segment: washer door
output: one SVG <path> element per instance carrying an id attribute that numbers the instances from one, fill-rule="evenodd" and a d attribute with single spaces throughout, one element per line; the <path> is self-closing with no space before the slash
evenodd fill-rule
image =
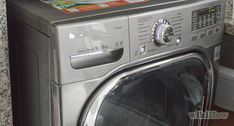
<path id="1" fill-rule="evenodd" d="M 174 58 L 155 63 L 149 64 L 121 74 L 115 77 L 109 81 L 99 90 L 89 108 L 83 124 L 85 126 L 182 126 L 201 125 L 202 121 L 194 121 L 189 118 L 189 113 L 192 112 L 204 109 L 208 109 L 209 98 L 211 94 L 213 73 L 209 63 L 201 56 L 196 54 L 190 54 L 183 56 Z"/>

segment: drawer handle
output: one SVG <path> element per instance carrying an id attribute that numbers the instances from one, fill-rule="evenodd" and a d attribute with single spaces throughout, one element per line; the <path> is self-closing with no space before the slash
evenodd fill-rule
<path id="1" fill-rule="evenodd" d="M 72 68 L 77 69 L 82 69 L 84 68 L 96 66 L 105 64 L 110 63 L 116 62 L 116 61 L 120 60 L 123 55 L 123 48 L 119 48 L 117 49 L 111 49 L 99 51 L 85 54 L 74 55 L 70 57 L 71 63 Z"/>

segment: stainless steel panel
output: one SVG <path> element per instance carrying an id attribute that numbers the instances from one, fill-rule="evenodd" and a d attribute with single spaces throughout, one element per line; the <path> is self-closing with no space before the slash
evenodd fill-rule
<path id="1" fill-rule="evenodd" d="M 192 11 L 199 9 L 208 8 L 211 6 L 220 5 L 222 6 L 222 12 L 224 12 L 224 5 L 222 0 L 214 0 L 210 1 L 201 1 L 196 3 L 159 10 L 129 15 L 129 21 L 127 16 L 123 16 L 119 17 L 88 21 L 77 23 L 73 23 L 63 24 L 56 26 L 55 34 L 52 37 L 53 42 L 52 49 L 57 61 L 53 61 L 59 66 L 53 70 L 57 70 L 58 76 L 52 79 L 57 83 L 71 83 L 76 81 L 80 81 L 97 78 L 102 76 L 114 68 L 128 62 L 152 56 L 162 53 L 179 50 L 196 46 L 207 48 L 220 42 L 221 42 L 222 37 L 224 13 L 221 13 L 221 21 L 217 24 L 196 31 L 192 31 L 191 26 Z M 70 64 L 70 57 L 76 55 L 90 54 L 96 51 L 101 51 L 113 48 L 111 49 L 124 48 L 123 56 L 119 61 L 105 65 L 95 66 L 83 69 L 73 70 Z M 172 26 L 175 30 L 174 40 L 165 46 L 158 47 L 153 43 L 151 38 L 152 28 L 157 20 L 163 18 L 170 20 Z M 193 36 L 216 28 L 220 28 L 220 32 L 215 33 L 212 35 L 197 39 L 196 41 L 192 41 Z M 145 51 L 143 54 L 141 47 L 145 47 Z M 176 43 L 178 38 L 182 41 L 180 43 Z M 99 70 L 99 75 L 94 73 Z M 130 48 L 130 58 L 129 55 L 129 46 Z"/>
<path id="2" fill-rule="evenodd" d="M 64 85 L 60 87 L 59 88 L 61 92 L 60 91 L 61 100 L 60 98 L 61 110 L 61 126 L 80 126 L 78 121 L 80 117 L 81 117 L 83 113 L 81 113 L 83 109 L 83 108 L 86 104 L 87 101 L 90 96 L 99 85 L 101 81 L 101 79 L 97 79 L 93 80 L 90 80 L 85 82 L 69 84 L 70 85 Z M 58 125 L 53 125 L 56 126 Z"/>
<path id="3" fill-rule="evenodd" d="M 61 126 L 61 121 L 62 123 L 61 119 L 62 115 L 61 114 L 61 105 L 60 101 L 61 97 L 61 94 L 59 86 L 58 86 L 52 82 L 51 83 L 51 125 L 54 126 Z"/>
<path id="4" fill-rule="evenodd" d="M 206 48 L 221 42 L 222 38 L 223 30 L 224 11 L 225 9 L 223 1 L 219 0 L 211 0 L 209 1 L 204 1 L 196 3 L 164 9 L 156 11 L 152 11 L 138 14 L 129 15 L 130 40 L 130 56 L 131 60 L 138 60 L 147 57 L 155 55 L 161 53 L 178 50 L 195 46 L 199 46 L 205 48 Z M 192 11 L 211 7 L 212 6 L 221 5 L 222 9 L 221 17 L 221 21 L 218 23 L 204 28 L 196 31 L 192 31 Z M 160 19 L 166 19 L 171 25 L 174 30 L 174 36 L 173 40 L 164 46 L 158 46 L 152 42 L 151 37 L 153 31 L 152 31 L 154 24 Z M 205 34 L 210 30 L 215 30 L 217 27 L 221 30 L 209 36 Z M 141 51 L 141 46 L 145 47 L 147 51 L 142 54 Z M 206 36 L 202 38 L 199 38 L 199 34 L 204 33 Z M 197 36 L 195 41 L 194 38 L 195 34 Z M 179 38 L 179 44 L 177 41 Z"/>
<path id="5" fill-rule="evenodd" d="M 57 69 L 57 71 L 58 77 L 52 78 L 56 83 L 63 84 L 97 78 L 102 76 L 116 67 L 128 62 L 129 62 L 129 46 L 128 20 L 127 16 L 122 16 L 108 19 L 87 21 L 87 22 L 67 24 L 57 26 L 55 33 L 57 33 L 53 37 L 55 39 L 51 49 L 55 56 L 56 54 L 54 63 L 58 62 L 57 63 L 57 68 L 54 69 L 55 70 Z M 111 54 L 111 58 L 115 58 L 111 61 L 95 61 L 96 63 L 91 63 L 91 65 L 92 67 L 87 68 L 81 67 L 79 69 L 75 69 L 72 67 L 78 67 L 75 65 L 82 65 L 90 56 L 96 52 L 104 52 L 110 50 L 117 50 L 118 56 L 115 51 L 111 53 L 103 53 L 106 54 Z M 70 62 L 70 58 L 77 55 L 86 55 L 86 57 L 78 60 L 79 64 L 71 64 L 71 63 L 77 62 L 77 58 L 72 62 Z M 104 60 L 107 58 L 103 57 L 105 59 L 96 59 L 99 60 Z M 108 64 L 100 65 L 103 62 Z M 98 55 L 102 58 L 103 55 Z M 93 59 L 88 62 L 93 62 Z M 115 60 L 117 62 L 111 62 Z M 84 65 L 90 65 L 89 63 Z M 94 66 L 97 63 L 98 63 L 97 66 Z M 123 48 L 123 53 L 121 52 Z M 55 66 L 56 64 L 52 65 Z M 55 79 L 58 78 L 58 80 Z"/>

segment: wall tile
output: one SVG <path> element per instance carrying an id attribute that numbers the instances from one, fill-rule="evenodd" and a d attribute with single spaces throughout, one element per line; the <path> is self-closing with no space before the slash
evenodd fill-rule
<path id="1" fill-rule="evenodd" d="M 233 7 L 233 0 L 227 0 L 226 3 L 226 11 L 232 11 Z"/>
<path id="2" fill-rule="evenodd" d="M 0 126 L 12 126 L 12 114 L 11 103 L 10 90 L 9 66 L 8 48 L 7 35 L 7 26 L 6 15 L 6 11 L 5 4 L 6 6 L 5 0 L 0 0 Z"/>
<path id="3" fill-rule="evenodd" d="M 233 14 L 233 0 L 227 0 L 226 3 L 226 16 L 225 14 L 226 18 L 232 18 Z"/>

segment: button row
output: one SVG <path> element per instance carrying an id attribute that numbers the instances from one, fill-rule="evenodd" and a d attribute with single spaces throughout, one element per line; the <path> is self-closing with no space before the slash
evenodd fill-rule
<path id="1" fill-rule="evenodd" d="M 194 18 L 192 22 L 192 31 L 196 30 L 209 26 L 216 24 L 219 20 L 220 22 L 220 16 L 211 16 L 213 17 L 207 16 L 209 17 L 203 17 L 205 18 L 200 17 L 198 18 Z"/>
<path id="2" fill-rule="evenodd" d="M 210 29 L 206 31 L 199 33 L 199 35 L 193 35 L 192 37 L 192 41 L 194 41 L 198 39 L 199 37 L 199 39 L 204 38 L 207 36 L 210 36 L 214 34 L 215 33 L 219 33 L 221 31 L 220 27 L 218 27 L 214 29 Z"/>
<path id="3" fill-rule="evenodd" d="M 197 16 L 193 16 L 192 19 L 192 31 L 200 29 L 208 26 L 213 25 L 220 21 L 221 19 L 221 13 L 222 12 L 218 11 L 217 12 L 209 14 Z M 193 13 L 194 15 L 197 13 Z"/>

